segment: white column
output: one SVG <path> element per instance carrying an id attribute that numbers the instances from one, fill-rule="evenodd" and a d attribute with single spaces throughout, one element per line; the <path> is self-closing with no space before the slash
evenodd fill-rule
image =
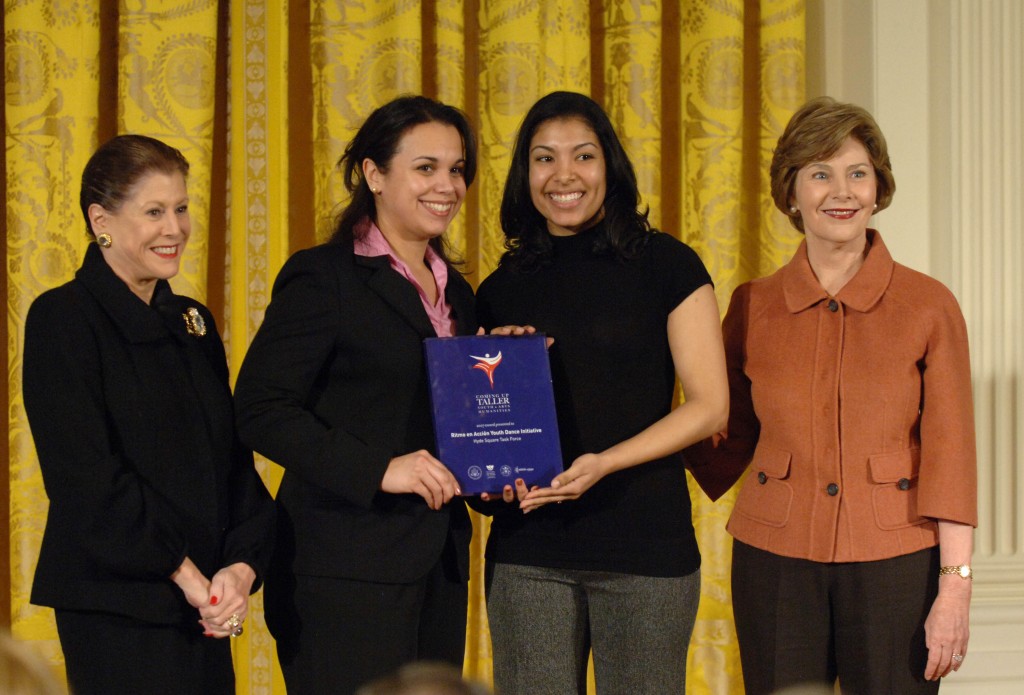
<path id="1" fill-rule="evenodd" d="M 944 685 L 943 693 L 1016 693 L 1024 682 L 1024 471 L 1024 249 L 1024 41 L 1024 7 L 1019 0 L 944 0 L 945 26 L 934 26 L 930 54 L 946 61 L 948 90 L 934 89 L 930 103 L 938 119 L 931 139 L 933 151 L 942 152 L 942 166 L 933 167 L 932 180 L 941 197 L 931 201 L 934 216 L 949 219 L 933 249 L 934 266 L 961 301 L 971 340 L 979 466 L 979 527 L 975 535 L 975 569 L 970 667 Z M 933 76 L 932 85 L 943 84 Z"/>
<path id="2" fill-rule="evenodd" d="M 955 4 L 951 31 L 952 89 L 948 106 L 951 118 L 950 175 L 955 195 L 949 201 L 952 287 L 961 300 L 974 342 L 972 346 L 980 459 L 984 462 L 980 493 L 983 523 L 977 535 L 978 557 L 1000 563 L 1011 558 L 1024 568 L 1024 526 L 1021 506 L 1024 501 L 1024 478 L 1017 470 L 1024 457 L 1024 383 L 1024 283 L 1024 246 L 1021 242 L 1024 192 L 1024 44 L 1019 38 L 1024 25 L 1024 12 L 1018 0 L 980 0 Z"/>

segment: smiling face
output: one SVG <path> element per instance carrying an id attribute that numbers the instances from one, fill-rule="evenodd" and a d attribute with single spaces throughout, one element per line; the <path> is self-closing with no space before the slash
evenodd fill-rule
<path id="1" fill-rule="evenodd" d="M 591 227 L 601 219 L 607 190 L 606 165 L 604 154 L 596 134 L 588 124 L 577 118 L 547 120 L 538 126 L 530 142 L 529 177 L 531 199 L 538 212 L 546 219 L 549 233 L 556 236 L 568 236 Z"/>
<path id="2" fill-rule="evenodd" d="M 866 239 L 866 229 L 875 207 L 877 188 L 876 174 L 867 150 L 860 141 L 848 136 L 838 151 L 827 161 L 813 162 L 801 168 L 795 178 L 793 203 L 798 209 L 809 245 L 828 244 L 833 246 L 863 243 Z"/>
<path id="3" fill-rule="evenodd" d="M 124 281 L 135 294 L 149 304 L 157 280 L 171 278 L 179 272 L 180 261 L 191 232 L 186 185 L 183 174 L 154 171 L 142 176 L 117 210 L 110 211 L 95 203 L 89 206 L 88 212 L 92 228 L 97 235 L 105 233 L 111 237 L 109 248 L 101 248 L 104 258 L 119 278 Z"/>
<path id="4" fill-rule="evenodd" d="M 384 170 L 370 159 L 363 161 L 363 171 L 370 188 L 376 190 L 376 223 L 386 237 L 404 241 L 428 241 L 443 234 L 460 209 L 467 189 L 464 173 L 466 163 L 463 143 L 458 130 L 453 126 L 436 122 L 428 122 L 411 127 L 402 137 L 395 153 Z"/>

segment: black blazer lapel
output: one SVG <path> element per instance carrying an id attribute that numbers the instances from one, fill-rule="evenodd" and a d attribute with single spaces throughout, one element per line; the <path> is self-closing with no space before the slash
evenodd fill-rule
<path id="1" fill-rule="evenodd" d="M 475 299 L 472 288 L 463 276 L 456 269 L 449 267 L 449 276 L 446 291 L 446 298 L 451 308 L 452 317 L 455 322 L 454 335 L 471 335 L 476 332 L 478 325 L 475 310 Z"/>
<path id="2" fill-rule="evenodd" d="M 437 336 L 433 326 L 423 307 L 422 302 L 414 285 L 392 268 L 387 256 L 365 257 L 353 254 L 355 265 L 368 269 L 370 273 L 366 281 L 367 287 L 376 293 L 386 302 L 424 338 Z"/>

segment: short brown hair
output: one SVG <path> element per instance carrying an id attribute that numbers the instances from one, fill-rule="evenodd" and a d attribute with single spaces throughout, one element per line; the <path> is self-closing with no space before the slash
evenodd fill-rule
<path id="1" fill-rule="evenodd" d="M 884 136 L 869 111 L 853 104 L 838 102 L 830 97 L 819 97 L 808 102 L 793 115 L 778 141 L 770 167 L 771 194 L 777 208 L 787 216 L 797 230 L 804 232 L 802 218 L 791 210 L 797 172 L 809 164 L 826 160 L 833 156 L 851 136 L 865 147 L 876 174 L 876 213 L 890 206 L 895 190 L 895 182 Z"/>

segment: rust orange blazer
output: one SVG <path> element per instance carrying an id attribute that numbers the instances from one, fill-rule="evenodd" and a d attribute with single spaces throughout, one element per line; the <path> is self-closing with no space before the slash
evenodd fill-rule
<path id="1" fill-rule="evenodd" d="M 791 262 L 769 277 L 744 284 L 735 291 L 723 325 L 729 370 L 731 405 L 727 439 L 714 449 L 705 441 L 686 452 L 696 479 L 714 500 L 748 471 L 727 528 L 738 541 L 776 554 L 822 562 L 872 561 L 910 553 L 938 544 L 937 518 L 977 525 L 976 462 L 970 370 L 966 326 L 954 296 L 940 282 L 893 262 L 878 232 L 868 230 L 869 250 L 862 268 L 834 298 L 823 290 L 809 265 L 804 241 Z"/>

